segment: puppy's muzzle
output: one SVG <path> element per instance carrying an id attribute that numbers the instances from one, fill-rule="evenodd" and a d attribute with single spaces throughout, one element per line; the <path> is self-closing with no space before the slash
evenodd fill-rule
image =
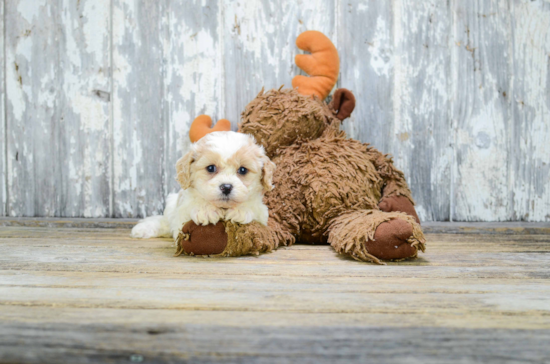
<path id="1" fill-rule="evenodd" d="M 221 186 L 220 184 L 220 189 L 225 196 L 228 196 L 231 192 L 233 188 L 234 187 L 230 184 L 222 184 Z"/>

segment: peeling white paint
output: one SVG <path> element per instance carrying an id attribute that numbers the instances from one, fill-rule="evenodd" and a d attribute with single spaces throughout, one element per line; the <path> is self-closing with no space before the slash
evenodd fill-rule
<path id="1" fill-rule="evenodd" d="M 37 18 L 44 15 L 44 7 L 48 4 L 48 0 L 19 0 L 18 4 L 17 9 L 19 13 L 28 23 L 32 23 Z"/>
<path id="2" fill-rule="evenodd" d="M 105 130 L 107 123 L 106 114 L 103 105 L 104 101 L 99 101 L 96 97 L 77 95 L 72 99 L 72 108 L 74 112 L 80 115 L 80 123 L 81 127 L 84 132 L 93 131 L 100 131 Z"/>
<path id="3" fill-rule="evenodd" d="M 7 89 L 6 92 L 9 96 L 8 101 L 12 109 L 14 119 L 21 120 L 26 109 L 27 104 L 25 100 L 26 93 L 22 84 L 22 78 L 16 70 L 14 58 L 9 55 L 6 58 L 7 64 L 11 64 L 11 67 L 7 67 L 6 82 Z"/>
<path id="4" fill-rule="evenodd" d="M 5 76 L 5 59 L 4 36 L 0 36 L 0 216 L 5 216 L 7 212 L 6 203 L 7 205 L 7 186 L 6 182 L 7 170 L 7 156 L 5 152 L 7 143 L 6 136 L 6 121 L 5 117 L 6 113 L 5 107 L 6 103 Z M 4 3 L 0 1 L 0 34 L 5 35 L 4 24 Z"/>
<path id="5" fill-rule="evenodd" d="M 360 12 L 366 12 L 364 11 L 368 10 L 368 8 L 367 4 L 363 3 L 359 3 L 357 7 L 357 11 Z"/>
<path id="6" fill-rule="evenodd" d="M 459 192 L 461 196 L 457 200 L 457 210 L 466 212 L 477 220 L 485 221 L 498 220 L 506 220 L 508 213 L 508 203 L 507 199 L 508 187 L 506 180 L 502 181 L 498 176 L 506 177 L 507 163 L 506 154 L 502 152 L 502 146 L 495 141 L 503 139 L 504 126 L 496 123 L 492 125 L 487 122 L 491 120 L 503 120 L 503 116 L 497 106 L 493 103 L 486 106 L 470 117 L 469 124 L 471 128 L 469 133 L 460 133 L 467 136 L 467 140 L 457 139 L 457 149 L 467 151 L 462 154 L 463 162 L 457 167 L 460 180 L 460 187 Z M 476 136 L 483 132 L 492 141 L 489 145 L 480 147 L 476 143 Z"/>
<path id="7" fill-rule="evenodd" d="M 393 54 L 391 52 L 391 40 L 388 36 L 386 20 L 381 17 L 377 17 L 376 26 L 376 30 L 374 34 L 374 38 L 372 40 L 372 46 L 370 49 L 371 61 L 370 63 L 372 68 L 378 75 L 385 76 L 390 76 L 390 71 L 393 67 L 393 60 L 398 61 L 393 58 Z"/>
<path id="8" fill-rule="evenodd" d="M 83 12 L 86 16 L 84 22 L 83 31 L 85 39 L 85 51 L 94 56 L 96 64 L 102 64 L 104 55 L 104 50 L 108 48 L 107 42 L 109 41 L 108 33 L 104 31 L 110 27 L 110 1 L 93 1 L 89 0 L 85 1 L 80 0 L 83 2 Z"/>

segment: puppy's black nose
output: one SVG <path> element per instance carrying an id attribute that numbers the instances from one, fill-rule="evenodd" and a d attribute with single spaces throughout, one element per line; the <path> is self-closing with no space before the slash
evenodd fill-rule
<path id="1" fill-rule="evenodd" d="M 230 194 L 232 190 L 233 186 L 230 184 L 222 184 L 221 186 L 220 184 L 220 189 L 225 196 L 226 194 L 226 196 Z"/>

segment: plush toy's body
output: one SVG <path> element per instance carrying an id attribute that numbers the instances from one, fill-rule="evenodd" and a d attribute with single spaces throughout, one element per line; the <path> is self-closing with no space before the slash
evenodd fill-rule
<path id="1" fill-rule="evenodd" d="M 424 240 L 413 205 L 410 191 L 402 173 L 394 167 L 391 159 L 366 144 L 347 138 L 344 132 L 339 130 L 340 122 L 333 104 L 327 105 L 318 99 L 302 95 L 294 90 L 272 90 L 266 94 L 262 93 L 246 107 L 240 126 L 240 131 L 254 135 L 258 142 L 264 145 L 269 156 L 276 165 L 273 181 L 275 188 L 266 194 L 266 203 L 269 209 L 270 217 L 283 232 L 301 242 L 318 243 L 330 242 L 338 252 L 348 254 L 359 260 L 397 259 L 415 256 L 418 248 L 424 250 Z M 378 227 L 385 222 L 383 237 L 388 244 L 374 255 L 369 247 L 379 245 L 375 236 Z M 338 90 L 340 98 L 348 90 Z M 294 105 L 290 110 L 288 104 Z"/>
<path id="2" fill-rule="evenodd" d="M 318 96 L 325 97 L 333 86 L 335 71 L 317 58 L 316 49 L 323 54 L 334 54 L 335 49 L 325 36 L 317 32 L 304 32 L 296 42 L 301 48 L 312 51 L 312 56 L 299 55 L 296 62 L 311 75 L 316 75 L 311 85 L 307 85 L 307 77 L 299 76 L 294 83 L 295 89 L 273 90 L 266 93 L 262 92 L 245 108 L 238 131 L 253 135 L 258 143 L 263 145 L 267 154 L 277 166 L 273 178 L 274 189 L 266 194 L 265 202 L 269 210 L 269 225 L 259 234 L 256 227 L 250 229 L 249 238 L 246 226 L 239 226 L 241 240 L 265 240 L 271 242 L 267 248 L 253 249 L 249 252 L 266 251 L 281 245 L 289 245 L 296 241 L 311 243 L 330 243 L 338 253 L 349 255 L 358 260 L 381 263 L 379 259 L 402 259 L 416 256 L 418 249 L 424 250 L 425 242 L 413 204 L 411 194 L 402 172 L 393 167 L 392 159 L 366 144 L 348 138 L 340 128 L 341 122 L 352 113 L 356 100 L 348 90 L 340 89 L 335 92 L 331 104 L 325 104 Z M 229 234 L 226 249 L 235 243 Z M 308 47 L 304 42 L 315 42 L 317 38 L 319 44 Z M 225 224 L 226 233 L 235 228 Z M 314 64 L 307 64 L 306 56 Z"/>

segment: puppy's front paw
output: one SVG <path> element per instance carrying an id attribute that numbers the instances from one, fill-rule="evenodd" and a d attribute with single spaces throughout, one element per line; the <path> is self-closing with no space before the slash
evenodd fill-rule
<path id="1" fill-rule="evenodd" d="M 224 216 L 222 210 L 211 205 L 207 205 L 192 211 L 191 216 L 192 220 L 198 225 L 202 225 L 215 224 Z"/>
<path id="2" fill-rule="evenodd" d="M 232 209 L 228 209 L 225 215 L 225 219 L 235 223 L 247 224 L 252 222 L 253 218 L 253 214 L 249 211 L 243 210 L 236 208 Z"/>

